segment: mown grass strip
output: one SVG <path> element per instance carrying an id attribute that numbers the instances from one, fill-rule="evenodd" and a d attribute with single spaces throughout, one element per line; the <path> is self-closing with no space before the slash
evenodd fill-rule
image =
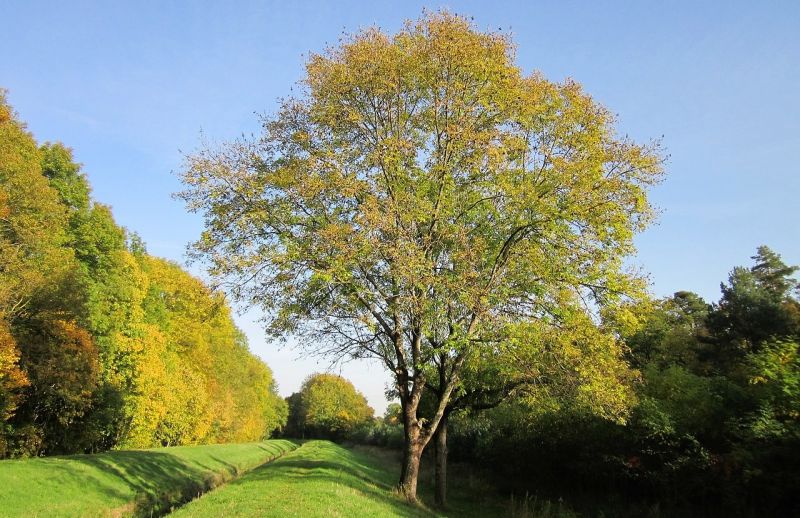
<path id="1" fill-rule="evenodd" d="M 233 482 L 206 494 L 175 511 L 172 516 L 180 518 L 191 517 L 247 516 L 272 517 L 318 517 L 385 516 L 418 517 L 422 516 L 485 517 L 508 515 L 508 505 L 483 483 L 474 484 L 464 477 L 454 477 L 452 483 L 451 502 L 447 509 L 436 509 L 429 505 L 410 505 L 393 490 L 398 479 L 400 465 L 399 452 L 367 447 L 345 448 L 327 441 L 310 441 L 282 458 L 254 470 Z M 420 480 L 420 495 L 428 503 L 433 501 L 432 472 L 426 470 Z"/>
<path id="2" fill-rule="evenodd" d="M 396 481 L 397 474 L 368 452 L 347 449 L 327 441 L 311 441 L 274 462 L 256 469 L 225 486 L 207 494 L 175 511 L 171 516 L 180 517 L 258 516 L 263 517 L 300 516 L 304 517 L 397 516 L 412 517 L 433 515 L 427 509 L 410 505 L 391 490 Z"/>
<path id="3" fill-rule="evenodd" d="M 220 485 L 297 447 L 295 443 L 285 440 L 273 440 L 258 443 L 188 446 L 142 450 L 117 451 L 98 454 L 0 461 L 0 515 L 5 517 L 26 516 L 143 516 L 158 515 L 202 493 Z"/>

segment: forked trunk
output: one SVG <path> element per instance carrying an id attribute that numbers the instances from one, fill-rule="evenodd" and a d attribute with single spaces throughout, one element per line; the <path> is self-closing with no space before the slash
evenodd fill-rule
<path id="1" fill-rule="evenodd" d="M 446 505 L 447 491 L 447 458 L 448 454 L 447 447 L 447 417 L 445 414 L 440 422 L 435 435 L 435 451 L 436 455 L 435 464 L 435 501 L 438 506 L 443 507 Z"/>
<path id="2" fill-rule="evenodd" d="M 440 398 L 440 403 L 436 413 L 429 421 L 417 419 L 417 409 L 422 394 L 421 390 L 416 390 L 408 400 L 401 398 L 401 403 L 403 407 L 405 440 L 404 444 L 403 461 L 399 486 L 400 490 L 410 502 L 416 502 L 416 495 L 421 456 L 428 443 L 437 433 L 437 429 L 441 427 L 446 416 L 446 405 L 453 387 L 451 383 L 443 392 Z M 445 444 L 444 452 L 446 461 L 446 429 L 441 436 Z"/>

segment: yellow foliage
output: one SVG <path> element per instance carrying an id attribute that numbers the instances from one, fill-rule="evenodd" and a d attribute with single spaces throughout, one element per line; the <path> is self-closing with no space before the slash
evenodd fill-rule
<path id="1" fill-rule="evenodd" d="M 27 377 L 20 369 L 18 365 L 20 355 L 15 341 L 11 334 L 7 324 L 0 317 L 0 424 L 13 416 L 14 411 L 21 396 L 20 390 L 29 385 Z"/>

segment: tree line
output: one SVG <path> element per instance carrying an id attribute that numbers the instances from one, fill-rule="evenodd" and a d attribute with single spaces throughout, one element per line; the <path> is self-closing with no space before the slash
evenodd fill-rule
<path id="1" fill-rule="evenodd" d="M 214 442 L 253 441 L 267 436 L 286 422 L 287 404 L 278 396 L 271 370 L 249 351 L 245 336 L 235 325 L 225 298 L 171 262 L 148 255 L 141 238 L 116 224 L 109 207 L 93 200 L 89 184 L 69 149 L 59 143 L 37 143 L 0 92 L 0 457 L 89 452 L 122 447 L 145 447 Z"/>
<path id="2" fill-rule="evenodd" d="M 647 515 L 658 509 L 663 513 L 721 516 L 756 514 L 792 515 L 800 511 L 796 490 L 800 485 L 800 308 L 796 266 L 788 266 L 771 248 L 759 247 L 751 266 L 734 268 L 721 287 L 721 299 L 710 304 L 692 292 L 680 291 L 668 298 L 640 303 L 633 309 L 638 322 L 624 333 L 626 359 L 635 375 L 630 381 L 635 394 L 623 421 L 604 419 L 574 399 L 541 398 L 541 392 L 523 391 L 491 410 L 464 409 L 451 419 L 449 446 L 452 458 L 485 466 L 504 489 L 566 499 L 592 513 Z"/>

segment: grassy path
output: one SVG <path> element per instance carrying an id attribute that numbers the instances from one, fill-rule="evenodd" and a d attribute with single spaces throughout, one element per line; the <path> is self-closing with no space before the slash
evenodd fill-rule
<path id="1" fill-rule="evenodd" d="M 257 468 L 241 478 L 205 495 L 177 510 L 170 516 L 181 517 L 257 516 L 262 517 L 283 517 L 287 516 L 310 517 L 392 516 L 411 517 L 441 515 L 425 507 L 409 505 L 391 489 L 397 480 L 398 461 L 378 452 L 361 449 L 348 449 L 326 441 L 311 441 L 271 463 Z M 457 499 L 447 514 L 453 516 L 496 516 L 504 514 L 504 507 L 495 501 L 487 505 L 478 501 L 473 493 L 469 499 Z"/>
<path id="2" fill-rule="evenodd" d="M 422 510 L 409 505 L 390 491 L 396 477 L 381 466 L 368 454 L 347 449 L 326 441 L 311 441 L 272 463 L 253 470 L 245 476 L 184 506 L 170 516 L 178 517 L 261 516 L 345 517 L 354 516 L 430 516 Z"/>
<path id="3" fill-rule="evenodd" d="M 0 517 L 26 516 L 121 516 L 158 514 L 199 494 L 296 448 L 296 443 L 284 440 L 272 440 L 259 443 L 175 447 L 146 450 L 116 451 L 98 454 L 0 461 Z"/>

